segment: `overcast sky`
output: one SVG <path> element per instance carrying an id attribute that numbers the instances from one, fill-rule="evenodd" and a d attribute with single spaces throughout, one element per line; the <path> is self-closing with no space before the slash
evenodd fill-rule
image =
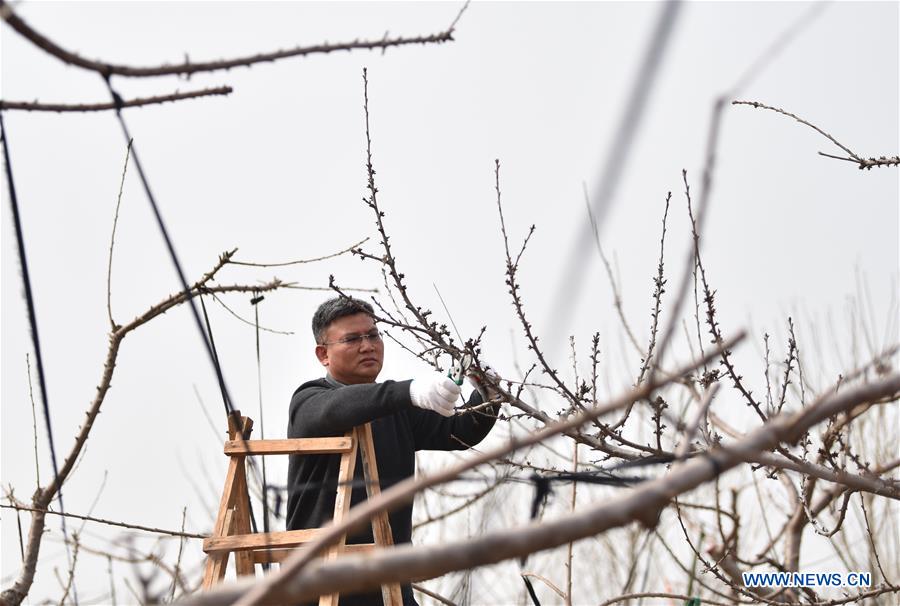
<path id="1" fill-rule="evenodd" d="M 414 301 L 446 317 L 432 285 L 437 285 L 465 339 L 487 325 L 483 353 L 506 377 L 531 364 L 503 284 L 504 263 L 494 187 L 494 160 L 500 158 L 503 203 L 510 238 L 517 248 L 531 223 L 538 226 L 521 264 L 522 294 L 538 335 L 558 316 L 586 362 L 590 334 L 600 331 L 608 395 L 633 382 L 640 360 L 624 343 L 608 280 L 593 248 L 580 256 L 580 296 L 558 308 L 557 291 L 574 240 L 587 222 L 582 188 L 597 192 L 613 138 L 661 5 L 653 3 L 473 3 L 463 15 L 452 43 L 306 57 L 190 78 L 113 79 L 123 98 L 230 85 L 233 94 L 123 112 L 185 270 L 194 280 L 211 267 L 220 253 L 237 246 L 240 260 L 271 263 L 326 255 L 372 236 L 364 248 L 378 254 L 372 212 L 362 203 L 366 184 L 362 68 L 367 65 L 374 160 L 387 229 Z M 762 380 L 761 339 L 769 331 L 783 359 L 787 316 L 794 317 L 811 379 L 821 386 L 897 337 L 898 170 L 866 170 L 816 154 L 841 152 L 815 131 L 773 112 L 730 106 L 725 109 L 703 248 L 725 335 L 747 327 L 752 337 L 738 355 L 750 373 Z M 100 377 L 107 344 L 106 277 L 111 227 L 126 146 L 113 114 L 4 113 L 37 308 L 57 453 L 67 453 Z M 811 12 L 807 3 L 685 3 L 678 16 L 601 233 L 603 249 L 616 261 L 627 315 L 641 342 L 646 340 L 665 195 L 672 191 L 666 246 L 670 297 L 690 239 L 680 170 L 698 192 L 712 101 L 734 84 L 784 30 Z M 195 394 L 196 389 L 221 432 L 225 429 L 216 382 L 187 308 L 179 308 L 132 333 L 122 344 L 115 377 L 81 463 L 65 488 L 67 510 L 86 514 L 106 479 L 93 515 L 176 529 L 187 505 L 187 529 L 206 533 L 226 462 Z M 28 23 L 64 47 L 93 58 L 134 65 L 223 58 L 303 44 L 439 32 L 451 23 L 461 3 L 253 3 L 23 2 L 15 8 Z M 898 4 L 835 3 L 814 14 L 739 95 L 785 109 L 812 121 L 862 156 L 898 154 Z M 33 442 L 25 356 L 32 351 L 4 178 L 2 216 L 2 479 L 23 500 L 34 490 Z M 132 164 L 126 175 L 112 268 L 112 310 L 117 322 L 126 322 L 180 288 Z M 288 401 L 297 384 L 321 374 L 309 329 L 310 316 L 328 293 L 293 290 L 267 295 L 259 310 L 262 325 L 294 335 L 262 334 L 262 390 L 266 437 L 284 436 Z M 2 99 L 76 103 L 109 100 L 101 77 L 58 61 L 2 26 Z M 210 317 L 229 388 L 240 410 L 259 419 L 254 330 L 210 300 Z M 271 269 L 227 267 L 219 275 L 220 284 L 281 279 L 324 288 L 331 273 L 343 286 L 384 289 L 378 267 L 348 256 L 317 264 Z M 60 595 L 51 568 L 65 563 L 56 519 L 52 519 L 32 597 Z M 2 512 L 3 585 L 16 572 L 19 556 L 15 516 Z M 80 597 L 100 597 L 107 591 L 106 562 L 84 556 Z M 390 343 L 382 378 L 406 379 L 428 368 Z M 46 433 L 38 417 L 42 481 L 50 475 Z M 224 297 L 237 314 L 253 319 L 248 295 Z M 89 525 L 85 540 L 96 546 L 117 533 Z M 566 350 L 557 347 L 555 365 L 567 366 Z M 285 464 L 268 472 L 280 483 Z"/>

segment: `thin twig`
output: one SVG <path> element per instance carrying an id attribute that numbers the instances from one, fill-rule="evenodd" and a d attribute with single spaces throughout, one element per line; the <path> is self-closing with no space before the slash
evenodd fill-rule
<path id="1" fill-rule="evenodd" d="M 767 414 L 770 415 L 774 413 L 774 402 L 772 392 L 770 372 L 770 352 L 769 339 L 770 337 L 768 333 L 764 333 L 764 338 L 765 356 L 764 354 L 765 368 L 766 394 L 766 405 Z"/>
<path id="2" fill-rule="evenodd" d="M 666 598 L 676 600 L 682 600 L 689 603 L 693 596 L 672 593 L 652 592 L 642 592 L 640 593 L 631 593 L 621 595 L 601 603 L 600 606 L 610 606 L 617 603 L 636 599 L 651 598 Z M 703 598 L 702 603 L 714 606 L 731 606 L 730 604 L 713 600 L 707 598 Z"/>
<path id="3" fill-rule="evenodd" d="M 531 572 L 523 572 L 521 576 L 534 578 L 541 581 L 551 589 L 558 595 L 562 598 L 566 600 L 566 594 L 559 588 L 547 578 L 539 574 Z"/>
<path id="4" fill-rule="evenodd" d="M 793 334 L 793 322 L 789 316 L 788 321 L 790 328 L 790 335 L 788 341 L 788 351 L 787 356 L 784 362 L 785 367 L 781 393 L 780 397 L 776 406 L 776 411 L 780 412 L 785 404 L 787 393 L 787 389 L 790 382 L 790 374 L 793 368 L 793 363 L 795 359 L 796 345 Z"/>
<path id="5" fill-rule="evenodd" d="M 294 283 L 281 284 L 281 288 L 289 289 L 324 292 L 333 290 L 333 287 L 321 287 L 301 286 Z M 349 288 L 342 288 L 349 292 L 358 292 L 379 293 L 378 289 L 374 288 Z"/>
<path id="6" fill-rule="evenodd" d="M 124 582 L 127 588 L 137 601 L 137 603 L 142 606 L 144 605 L 144 601 L 136 592 L 127 578 L 125 577 Z"/>
<path id="7" fill-rule="evenodd" d="M 692 220 L 692 227 L 694 235 L 693 246 L 689 247 L 687 253 L 687 259 L 679 286 L 674 301 L 674 307 L 671 313 L 673 319 L 678 318 L 685 298 L 690 281 L 691 271 L 699 251 L 699 234 L 702 234 L 708 205 L 711 194 L 722 115 L 726 97 L 720 96 L 714 101 L 707 135 L 704 164 L 702 173 L 701 186 L 696 220 Z M 658 359 L 663 359 L 675 331 L 676 322 L 672 321 L 664 332 L 659 347 Z M 651 378 L 656 370 L 654 366 L 651 372 Z M 701 357 L 705 357 L 701 348 Z"/>
<path id="8" fill-rule="evenodd" d="M 411 585 L 412 589 L 430 597 L 435 600 L 447 606 L 458 606 L 454 602 L 426 588 L 420 584 L 413 583 Z"/>
<path id="9" fill-rule="evenodd" d="M 338 252 L 318 257 L 307 259 L 302 259 L 293 261 L 273 263 L 258 263 L 229 260 L 229 264 L 236 265 L 267 268 L 272 267 L 281 267 L 300 264 L 305 264 L 312 263 L 337 257 L 347 253 L 352 252 L 370 239 L 369 236 L 358 242 Z"/>
<path id="10" fill-rule="evenodd" d="M 876 540 L 870 525 L 869 516 L 865 504 L 866 497 L 871 498 L 871 496 L 860 493 L 860 502 L 866 529 L 869 539 L 869 547 L 875 560 L 883 581 L 889 584 L 891 584 L 883 568 L 876 546 Z"/>
<path id="11" fill-rule="evenodd" d="M 501 486 L 503 476 L 497 481 L 488 484 L 484 489 L 473 495 L 461 504 L 435 516 L 432 516 L 425 520 L 418 522 L 413 525 L 413 531 L 432 523 L 440 521 L 466 509 L 492 492 L 496 489 Z"/>
<path id="12" fill-rule="evenodd" d="M 188 538 L 205 539 L 208 535 L 181 532 L 126 523 L 100 518 L 69 513 L 61 513 L 50 510 L 34 508 L 16 504 L 14 505 L 4 505 L 0 504 L 0 507 L 22 511 L 36 512 L 67 517 L 135 530 L 139 530 L 153 533 Z"/>
<path id="13" fill-rule="evenodd" d="M 708 388 L 704 393 L 698 410 L 695 417 L 686 430 L 683 441 L 676 451 L 676 458 L 683 459 L 689 452 L 693 438 L 701 424 L 705 425 L 707 412 L 719 388 L 719 384 L 715 383 Z"/>
<path id="14" fill-rule="evenodd" d="M 68 572 L 67 581 L 65 585 L 63 594 L 59 602 L 59 606 L 63 606 L 73 586 L 74 576 L 80 546 L 79 533 L 73 531 L 72 535 L 73 551 L 71 563 Z"/>
<path id="15" fill-rule="evenodd" d="M 173 602 L 179 575 L 180 573 L 180 567 L 183 553 L 184 541 L 184 536 L 179 537 L 179 550 L 175 565 L 173 576 L 174 576 L 169 598 L 169 603 Z M 186 516 L 186 511 L 187 507 L 185 506 L 183 509 L 181 532 L 183 536 L 185 526 Z"/>
<path id="16" fill-rule="evenodd" d="M 107 283 L 107 309 L 112 331 L 115 331 L 118 327 L 113 318 L 111 307 L 111 285 L 112 263 L 116 229 L 126 174 L 132 146 L 133 138 L 127 142 L 126 155 L 122 172 L 115 210 L 110 243 L 108 260 Z"/>
<path id="17" fill-rule="evenodd" d="M 559 393 L 569 400 L 573 407 L 580 400 L 561 379 L 555 369 L 551 367 L 538 344 L 539 337 L 535 335 L 530 322 L 526 319 L 523 302 L 519 292 L 520 288 L 516 278 L 519 263 L 526 246 L 535 230 L 535 225 L 531 226 L 523 241 L 520 251 L 514 261 L 511 254 L 501 201 L 500 176 L 500 160 L 495 158 L 495 184 L 496 200 L 505 252 L 506 256 L 506 283 L 515 311 L 529 344 L 528 349 L 533 351 L 544 371 L 556 384 L 559 389 Z"/>
<path id="18" fill-rule="evenodd" d="M 701 219 L 699 210 L 697 219 L 693 214 L 690 190 L 687 177 L 687 171 L 683 169 L 682 173 L 694 245 L 694 251 L 695 261 L 700 275 L 706 309 L 706 321 L 714 343 L 721 344 L 723 337 L 716 318 L 715 296 L 716 291 L 710 290 L 700 252 L 700 237 L 701 229 L 698 224 Z M 752 393 L 745 387 L 730 358 L 731 351 L 724 349 L 720 358 L 722 363 L 726 368 L 735 388 L 742 394 L 748 405 L 752 407 L 764 423 L 767 417 L 762 411 L 757 401 L 752 397 Z M 718 378 L 717 371 L 711 371 L 716 374 L 708 379 L 710 383 Z"/>
<path id="19" fill-rule="evenodd" d="M 662 295 L 665 291 L 664 287 L 666 283 L 664 276 L 664 250 L 666 230 L 666 223 L 671 197 L 671 192 L 668 192 L 666 197 L 664 215 L 662 219 L 662 231 L 660 239 L 660 250 L 656 277 L 653 278 L 654 286 L 654 291 L 653 295 L 654 305 L 651 315 L 652 320 L 650 338 L 646 354 L 637 379 L 638 384 L 643 380 L 647 371 L 650 366 L 656 344 L 659 318 L 661 311 L 661 303 Z M 654 366 L 660 366 L 657 362 Z"/>
<path id="20" fill-rule="evenodd" d="M 211 291 L 206 294 L 210 294 L 214 300 L 233 316 L 240 321 L 250 326 L 257 327 L 255 323 L 242 317 L 233 310 L 219 297 Z M 259 330 L 275 334 L 286 335 L 291 335 L 296 334 L 292 331 L 283 331 L 260 326 L 258 326 Z"/>
<path id="21" fill-rule="evenodd" d="M 109 578 L 110 584 L 110 590 L 111 602 L 112 606 L 116 606 L 116 601 L 115 584 L 113 572 L 112 557 L 111 555 L 107 555 L 107 570 Z"/>
<path id="22" fill-rule="evenodd" d="M 567 587 L 565 597 L 567 606 L 572 606 L 573 582 L 573 549 L 574 543 L 570 542 L 567 547 Z M 573 458 L 572 469 L 573 473 L 578 473 L 578 443 L 573 443 Z M 575 512 L 577 497 L 577 481 L 572 481 L 571 511 Z"/>
<path id="23" fill-rule="evenodd" d="M 583 181 L 582 185 L 585 203 L 595 244 L 599 255 L 604 266 L 608 280 L 612 289 L 614 307 L 621 323 L 631 344 L 639 355 L 643 353 L 640 345 L 630 325 L 625 316 L 620 288 L 613 274 L 611 266 L 604 252 L 600 242 L 599 231 L 596 220 L 593 213 L 586 184 Z"/>
<path id="24" fill-rule="evenodd" d="M 31 404 L 33 421 L 34 451 L 36 478 L 36 488 L 41 487 L 40 478 L 40 473 L 38 449 L 38 437 L 36 425 L 36 407 L 33 394 L 32 376 L 31 371 L 30 358 L 30 354 L 26 352 L 26 363 L 28 380 L 29 396 Z"/>
<path id="25" fill-rule="evenodd" d="M 113 110 L 120 108 L 146 106 L 210 96 L 226 96 L 234 91 L 229 85 L 182 93 L 177 91 L 171 94 L 123 100 L 118 104 L 112 102 L 88 104 L 69 104 L 11 101 L 0 100 L 0 110 L 14 110 L 62 113 L 67 112 L 91 112 Z"/>
<path id="26" fill-rule="evenodd" d="M 800 356 L 800 351 L 794 331 L 794 326 L 792 321 L 789 317 L 789 332 L 791 341 L 793 342 L 795 359 L 797 364 L 797 372 L 799 381 L 800 397 L 800 402 L 801 406 L 805 406 L 806 402 L 805 385 L 803 374 L 802 363 Z"/>

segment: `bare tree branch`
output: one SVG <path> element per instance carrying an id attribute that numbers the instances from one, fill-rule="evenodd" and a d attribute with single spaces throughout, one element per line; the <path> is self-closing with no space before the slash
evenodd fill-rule
<path id="1" fill-rule="evenodd" d="M 30 26 L 14 12 L 6 0 L 0 0 L 0 13 L 5 21 L 18 33 L 46 52 L 65 63 L 107 76 L 116 75 L 127 77 L 151 77 L 171 75 L 189 75 L 198 73 L 226 70 L 237 67 L 248 67 L 259 63 L 270 62 L 292 57 L 364 49 L 386 49 L 405 45 L 418 44 L 445 43 L 453 40 L 454 29 L 461 13 L 454 20 L 449 28 L 441 32 L 428 35 L 408 37 L 386 37 L 376 40 L 354 40 L 350 42 L 302 46 L 218 61 L 194 62 L 187 60 L 181 64 L 150 66 L 130 66 L 89 59 L 65 49 Z"/>
<path id="2" fill-rule="evenodd" d="M 845 157 L 835 156 L 821 152 L 819 154 L 827 157 L 854 162 L 857 164 L 859 169 L 871 169 L 872 167 L 891 166 L 896 166 L 900 165 L 900 156 L 887 157 L 883 156 L 876 158 L 872 157 L 866 158 L 861 157 L 824 130 L 810 122 L 794 114 L 783 109 L 771 106 L 755 101 L 744 101 L 734 100 L 731 105 L 744 105 L 769 110 L 792 118 L 798 122 L 811 128 L 829 140 L 838 147 L 848 154 L 849 157 Z"/>
<path id="3" fill-rule="evenodd" d="M 53 104 L 36 102 L 8 101 L 0 100 L 0 110 L 11 110 L 34 111 L 63 113 L 64 112 L 91 112 L 113 110 L 120 108 L 149 106 L 184 100 L 212 96 L 226 96 L 234 91 L 229 85 L 182 93 L 177 91 L 170 94 L 124 100 L 118 105 L 114 102 L 87 104 Z"/>

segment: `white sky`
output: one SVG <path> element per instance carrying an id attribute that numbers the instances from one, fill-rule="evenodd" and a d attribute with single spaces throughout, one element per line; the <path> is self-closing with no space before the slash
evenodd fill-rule
<path id="1" fill-rule="evenodd" d="M 514 360 L 531 365 L 503 283 L 504 265 L 493 183 L 493 161 L 498 157 L 507 227 L 516 248 L 532 222 L 538 226 L 519 272 L 527 309 L 539 335 L 554 314 L 563 314 L 586 362 L 590 333 L 600 330 L 610 393 L 634 380 L 640 362 L 622 339 L 608 281 L 593 250 L 582 260 L 585 286 L 568 310 L 549 309 L 574 232 L 586 223 L 581 183 L 593 188 L 659 6 L 652 3 L 473 3 L 450 44 L 300 58 L 192 78 L 114 79 L 124 98 L 229 84 L 232 95 L 125 111 L 126 120 L 184 266 L 193 279 L 209 269 L 221 251 L 239 246 L 238 260 L 273 262 L 324 255 L 375 234 L 371 212 L 361 202 L 365 186 L 361 67 L 368 66 L 371 125 L 380 199 L 396 255 L 416 301 L 445 316 L 431 284 L 437 283 L 464 338 L 488 325 L 483 354 L 505 375 L 515 377 Z M 784 359 L 786 316 L 794 316 L 811 380 L 820 387 L 897 336 L 898 170 L 858 171 L 852 164 L 817 156 L 840 151 L 815 132 L 782 116 L 745 107 L 729 107 L 724 118 L 711 208 L 702 245 L 726 335 L 746 326 L 753 337 L 738 356 L 748 374 L 762 379 L 761 333 L 773 334 L 776 359 Z M 113 114 L 5 113 L 36 303 L 58 457 L 67 452 L 100 377 L 107 344 L 106 277 L 109 237 L 126 146 Z M 114 380 L 81 463 L 64 490 L 68 511 L 85 514 L 108 475 L 93 515 L 176 529 L 187 505 L 189 530 L 208 531 L 211 515 L 201 502 L 217 500 L 226 463 L 192 390 L 195 385 L 217 423 L 223 418 L 216 382 L 187 309 L 179 307 L 124 340 Z M 680 172 L 686 168 L 697 193 L 712 99 L 731 85 L 780 33 L 809 9 L 808 3 L 710 3 L 684 5 L 602 235 L 605 252 L 617 259 L 626 311 L 642 342 L 647 336 L 664 196 L 673 191 L 666 246 L 670 297 L 674 292 L 689 237 Z M 93 58 L 138 65 L 229 57 L 301 44 L 443 31 L 458 12 L 461 3 L 28 3 L 15 8 L 28 23 L 63 46 Z M 898 154 L 898 4 L 885 2 L 829 4 L 745 90 L 741 98 L 773 104 L 807 118 L 865 157 Z M 25 357 L 31 348 L 4 178 L 2 214 L 2 482 L 26 500 L 34 489 L 33 449 Z M 127 173 L 113 263 L 112 313 L 121 324 L 179 288 L 132 164 Z M 309 318 L 326 293 L 286 291 L 268 295 L 259 310 L 263 325 L 296 335 L 262 335 L 262 386 L 267 438 L 284 435 L 288 398 L 298 383 L 322 374 L 312 352 Z M 2 99 L 75 103 L 108 100 L 99 76 L 60 63 L 2 26 Z M 253 330 L 211 302 L 211 320 L 231 394 L 242 410 L 259 420 Z M 323 263 L 270 270 L 229 267 L 219 274 L 220 283 L 268 281 L 272 276 L 322 287 L 332 273 L 343 286 L 382 287 L 377 267 L 348 257 Z M 51 519 L 32 598 L 60 595 L 51 568 L 65 565 L 56 519 Z M 5 587 L 19 562 L 15 517 L 2 511 L 2 574 Z M 105 561 L 85 557 L 78 589 L 83 598 L 102 595 L 108 588 Z M 391 344 L 382 378 L 407 378 L 425 367 Z M 864 289 L 863 315 L 875 342 L 867 343 L 851 302 Z M 240 315 L 253 318 L 248 295 L 225 298 Z M 50 474 L 45 431 L 39 418 L 42 481 Z M 95 546 L 118 534 L 95 525 L 86 534 Z M 561 348 L 554 364 L 568 366 Z"/>

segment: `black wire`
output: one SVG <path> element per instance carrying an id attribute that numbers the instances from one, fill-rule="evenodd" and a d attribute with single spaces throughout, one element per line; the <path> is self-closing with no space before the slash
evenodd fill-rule
<path id="1" fill-rule="evenodd" d="M 60 514 L 64 513 L 62 485 L 59 481 L 59 476 L 56 452 L 52 430 L 49 407 L 47 390 L 34 301 L 27 261 L 23 233 L 13 178 L 8 143 L 8 138 L 3 121 L 3 112 L 0 110 L 0 137 L 3 147 L 5 162 L 5 169 L 10 197 L 10 202 L 14 221 L 18 252 L 22 273 L 22 277 L 28 311 L 32 342 L 35 352 L 44 418 L 49 442 L 54 479 L 53 484 L 57 486 L 57 499 L 59 503 Z M 67 558 L 71 566 L 71 559 L 65 517 L 61 515 L 61 527 L 66 546 Z M 73 599 L 77 605 L 77 593 L 73 579 L 72 587 L 73 591 Z"/>
<path id="2" fill-rule="evenodd" d="M 611 474 L 609 470 L 600 469 L 595 471 L 577 472 L 564 472 L 540 475 L 535 473 L 530 476 L 527 481 L 535 486 L 535 494 L 532 503 L 530 519 L 536 519 L 541 507 L 552 493 L 552 482 L 579 482 L 591 484 L 625 487 L 645 481 L 648 478 L 633 476 L 620 476 Z M 522 479 L 513 478 L 507 480 L 522 482 Z M 526 558 L 522 558 L 523 566 Z"/>
<path id="3" fill-rule="evenodd" d="M 541 606 L 541 603 L 538 598 L 532 584 L 526 575 L 522 575 L 522 578 L 526 586 L 529 595 L 534 605 L 535 606 Z"/>
<path id="4" fill-rule="evenodd" d="M 541 476 L 535 473 L 530 478 L 535 487 L 535 496 L 532 503 L 530 519 L 536 519 L 539 509 L 546 501 L 551 491 L 550 484 L 550 478 L 545 476 Z M 522 562 L 524 565 L 524 557 Z"/>
<path id="5" fill-rule="evenodd" d="M 206 336 L 208 337 L 214 360 L 218 367 L 220 363 L 210 323 L 202 294 L 199 297 L 206 327 Z M 255 534 L 258 531 L 252 504 L 249 493 L 249 485 L 247 485 L 247 501 L 252 529 Z M 251 470 L 257 474 L 254 463 L 254 459 L 251 457 L 244 459 L 250 463 Z M 227 392 L 222 391 L 222 396 L 227 408 L 229 403 Z M 243 435 L 242 428 L 238 428 L 242 430 L 238 434 L 242 441 L 249 437 Z M 237 417 L 236 411 L 233 416 Z"/>
<path id="6" fill-rule="evenodd" d="M 25 556 L 24 558 L 24 549 L 23 534 L 19 509 L 16 509 L 17 525 L 21 559 L 24 565 Z"/>
<path id="7" fill-rule="evenodd" d="M 506 476 L 495 481 L 498 483 L 508 483 L 534 485 L 538 487 L 536 501 L 538 506 L 533 505 L 531 519 L 536 518 L 540 502 L 552 494 L 552 484 L 562 482 L 578 482 L 590 484 L 620 487 L 628 487 L 647 480 L 651 478 L 636 476 L 613 476 L 606 470 L 598 470 L 578 473 L 564 472 L 553 474 L 532 474 L 526 477 Z M 355 479 L 344 482 L 334 482 L 324 481 L 305 483 L 296 487 L 295 492 L 317 492 L 325 490 L 332 491 L 339 486 L 364 487 L 370 483 L 362 479 Z M 460 476 L 446 482 L 468 482 L 472 483 L 490 481 L 494 480 L 485 476 Z M 286 485 L 275 485 L 269 484 L 267 490 L 278 495 L 289 491 L 290 487 Z M 396 483 L 405 477 L 381 476 L 380 483 L 389 482 Z M 338 456 L 337 455 L 306 455 L 304 456 Z"/>
<path id="8" fill-rule="evenodd" d="M 209 341 L 214 361 L 217 367 L 220 367 L 220 362 L 211 327 L 203 297 L 201 291 L 199 298 L 205 324 L 205 334 Z M 230 407 L 233 411 L 233 407 L 230 405 L 229 394 L 224 390 L 224 385 L 220 383 L 220 392 L 227 411 Z"/>
<path id="9" fill-rule="evenodd" d="M 600 469 L 582 472 L 563 472 L 551 474 L 544 474 L 532 473 L 528 479 L 509 477 L 502 481 L 527 482 L 533 484 L 535 488 L 535 493 L 530 512 L 530 520 L 537 519 L 540 509 L 552 493 L 552 482 L 578 482 L 625 487 L 647 480 L 649 478 L 630 476 L 621 476 L 611 473 L 612 470 L 624 467 L 643 466 L 668 463 L 672 457 L 647 457 L 636 462 L 630 461 L 616 466 L 611 469 Z M 522 578 L 529 594 L 535 606 L 540 606 L 540 602 L 529 579 L 523 573 Z M 519 558 L 520 570 L 525 566 L 528 556 Z"/>
<path id="10" fill-rule="evenodd" d="M 239 421 L 231 400 L 218 358 L 203 326 L 199 313 L 193 300 L 194 296 L 188 283 L 171 239 L 140 162 L 138 152 L 123 117 L 121 113 L 123 102 L 121 98 L 111 85 L 109 74 L 104 74 L 103 78 L 109 91 L 116 108 L 116 115 L 126 140 L 131 142 L 133 159 L 144 190 L 150 204 L 169 253 L 171 261 L 177 272 L 185 297 L 215 372 L 223 398 L 226 414 L 237 422 Z M 250 514 L 254 532 L 256 532 L 256 523 L 251 505 Z M 256 470 L 251 457 L 251 469 Z M 239 439 L 244 440 L 242 434 Z"/>
<path id="11" fill-rule="evenodd" d="M 193 300 L 194 296 L 187 281 L 173 244 L 140 162 L 137 147 L 134 143 L 121 112 L 123 101 L 116 91 L 112 87 L 108 73 L 102 76 L 116 107 L 116 115 L 125 137 L 126 141 L 132 141 L 132 157 L 143 187 L 166 245 L 172 263 L 175 268 L 187 302 L 212 364 L 223 395 L 226 411 L 229 416 L 234 416 L 234 411 L 222 371 L 202 324 L 199 313 Z"/>
<path id="12" fill-rule="evenodd" d="M 110 93 L 116 108 L 116 115 L 126 140 L 130 142 L 135 166 L 138 172 L 141 182 L 151 206 L 159 228 L 182 286 L 185 297 L 214 369 L 219 385 L 227 415 L 237 421 L 237 417 L 212 340 L 212 334 L 205 331 L 195 304 L 191 288 L 188 284 L 173 244 L 140 162 L 138 152 L 122 115 L 122 99 L 112 87 L 108 73 L 102 77 Z M 249 509 L 253 532 L 257 532 L 256 522 L 251 502 Z M 256 470 L 251 457 L 251 469 Z M 239 439 L 246 439 L 242 434 Z"/>

